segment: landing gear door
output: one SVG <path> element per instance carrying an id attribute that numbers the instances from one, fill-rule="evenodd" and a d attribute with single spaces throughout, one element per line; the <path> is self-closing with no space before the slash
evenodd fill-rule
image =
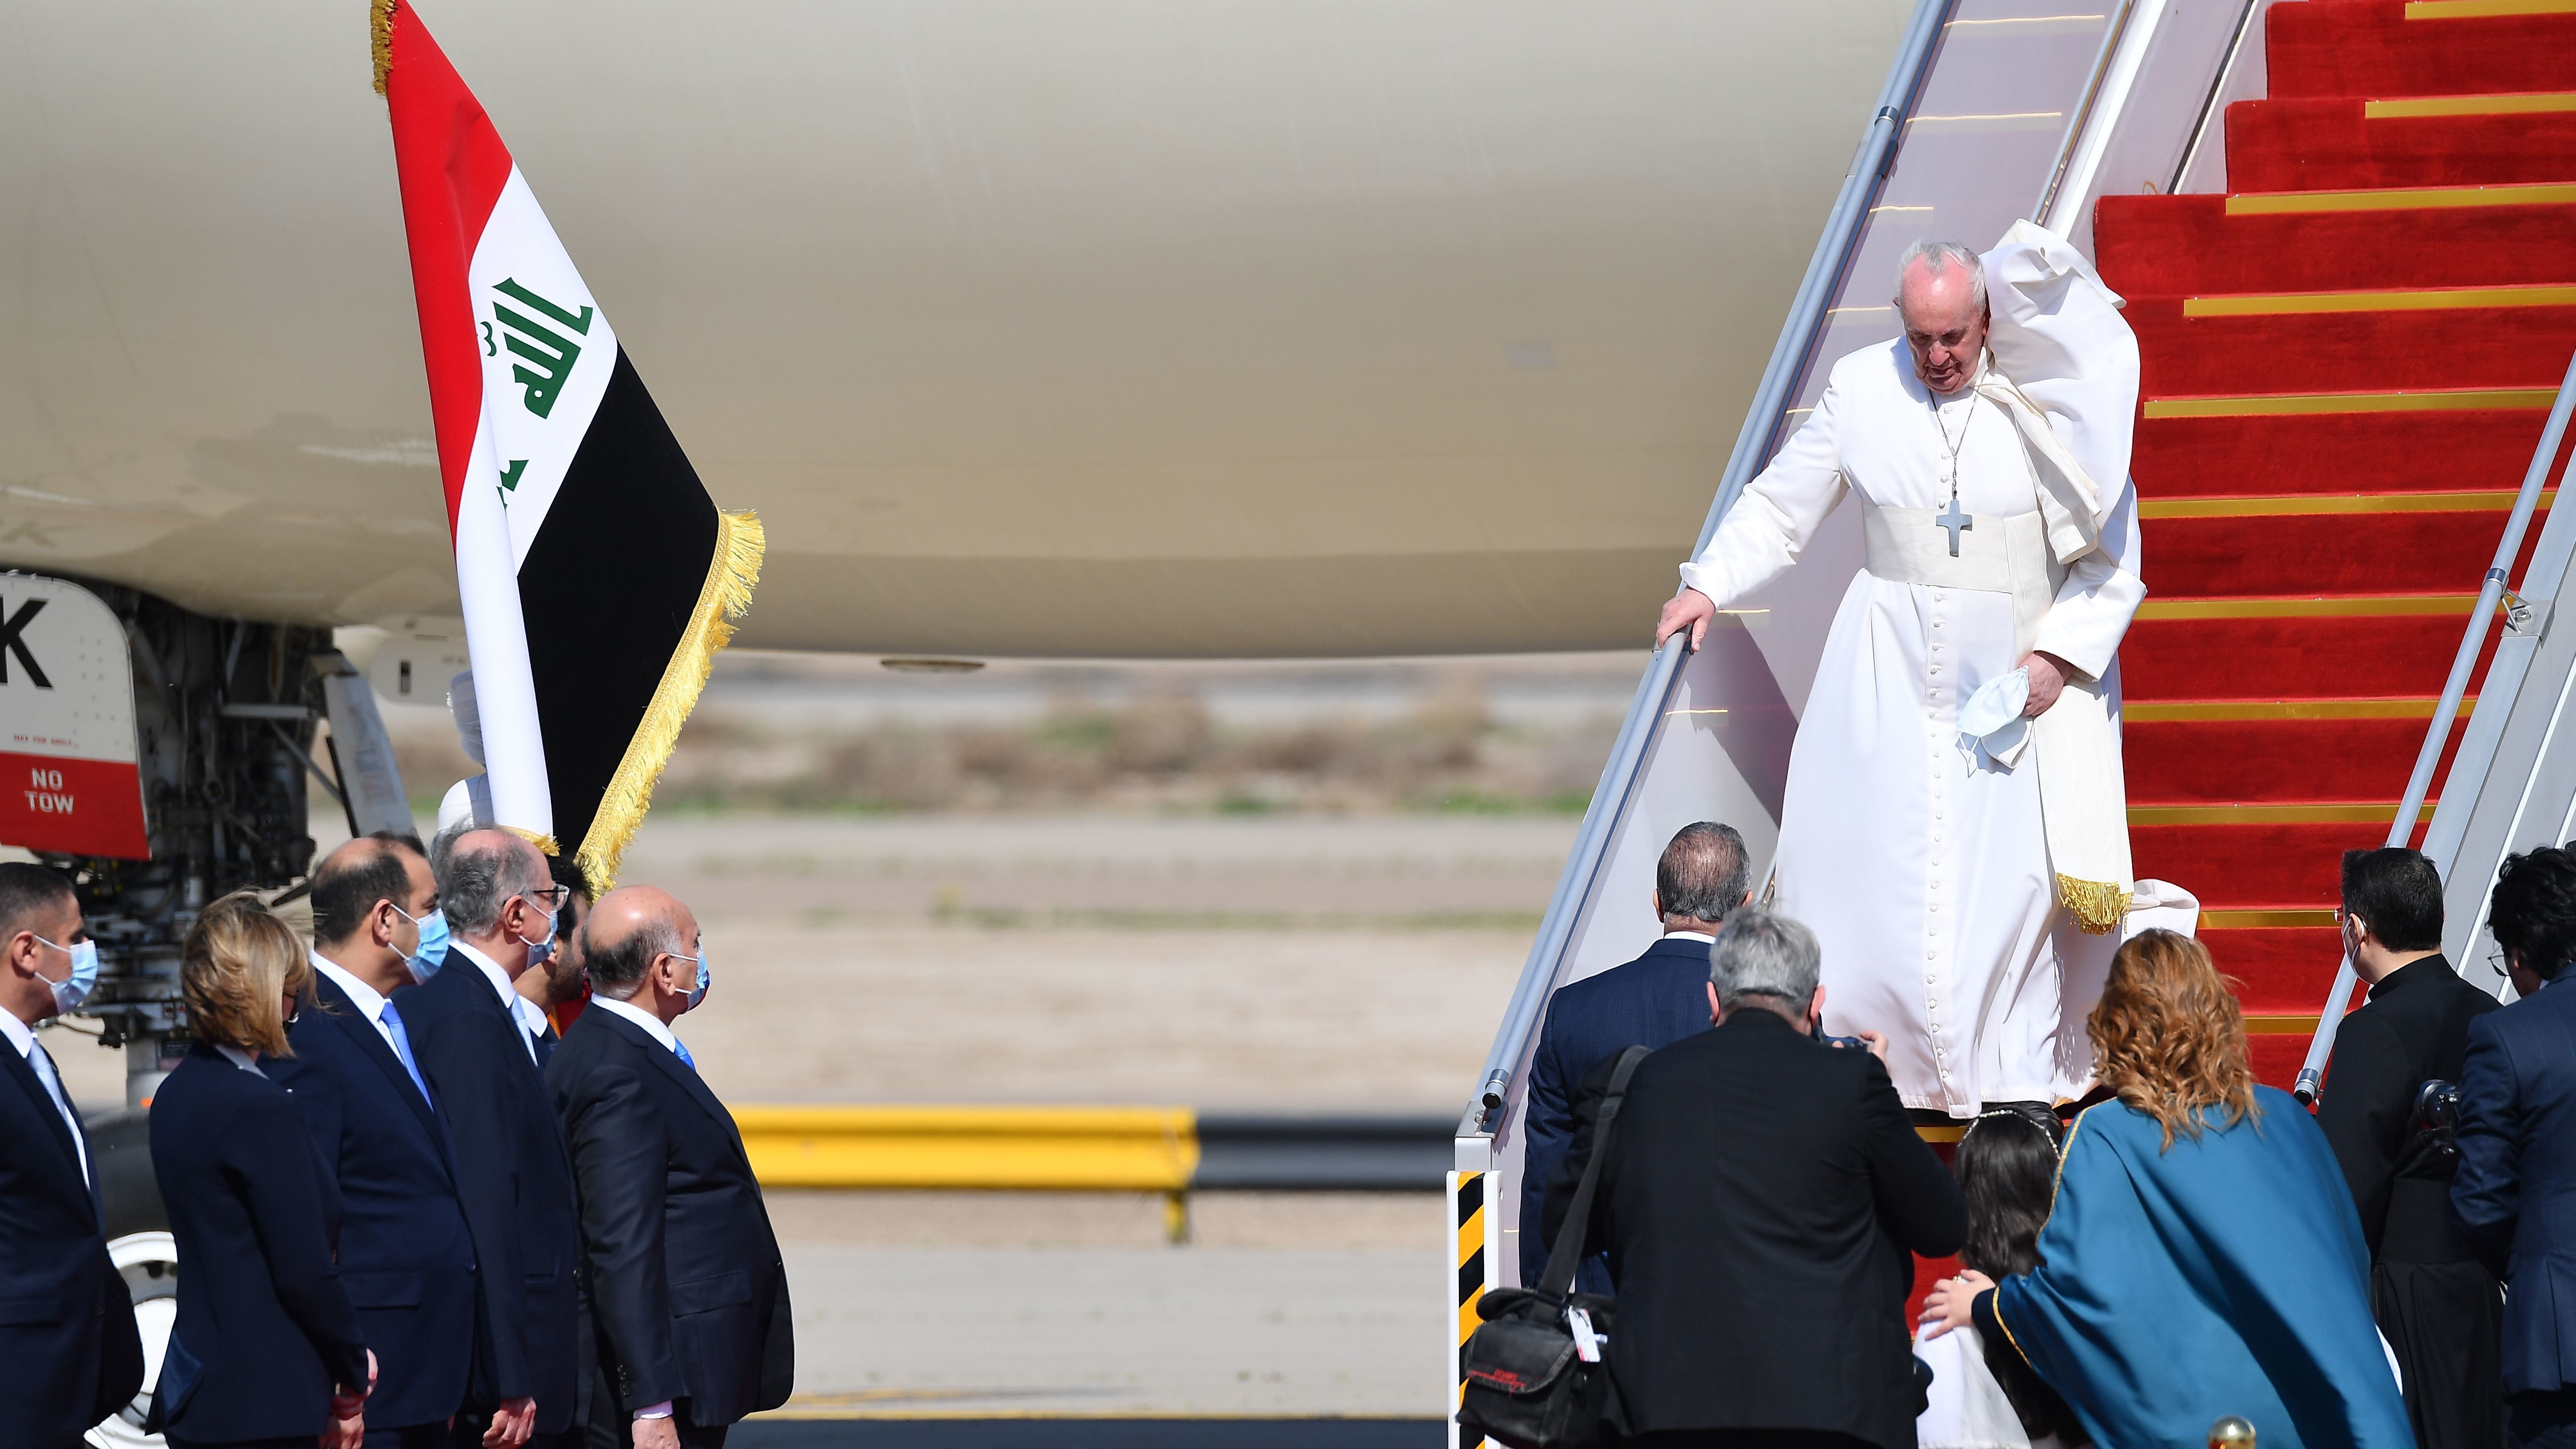
<path id="1" fill-rule="evenodd" d="M 134 696 L 135 683 L 124 626 L 105 603 L 78 585 L 37 575 L 0 571 L 0 843 L 40 852 L 140 860 L 150 857 L 137 756 Z"/>

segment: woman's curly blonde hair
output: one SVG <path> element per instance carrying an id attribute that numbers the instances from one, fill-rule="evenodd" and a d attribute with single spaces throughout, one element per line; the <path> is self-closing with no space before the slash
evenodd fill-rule
<path id="1" fill-rule="evenodd" d="M 2171 930 L 2148 930 L 2118 947 L 2101 1000 L 2088 1018 L 2099 1080 L 2127 1105 L 2156 1119 L 2163 1129 L 2163 1149 L 2170 1150 L 2178 1131 L 2197 1140 L 2208 1108 L 2225 1107 L 2227 1127 L 2257 1115 L 2243 1019 L 2231 982 L 2217 971 L 2205 945 Z"/>

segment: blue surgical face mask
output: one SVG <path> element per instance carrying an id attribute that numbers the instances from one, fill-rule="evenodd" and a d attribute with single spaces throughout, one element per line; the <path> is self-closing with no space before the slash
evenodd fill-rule
<path id="1" fill-rule="evenodd" d="M 701 940 L 699 954 L 694 958 L 696 967 L 694 986 L 687 996 L 687 1009 L 695 1009 L 703 1000 L 710 986 L 709 950 Z"/>
<path id="2" fill-rule="evenodd" d="M 533 968 L 541 966 L 553 958 L 556 944 L 558 912 L 546 912 L 546 918 L 548 923 L 544 937 L 539 941 L 529 942 L 523 937 L 517 938 L 529 947 L 527 966 Z"/>
<path id="3" fill-rule="evenodd" d="M 72 964 L 71 975 L 64 981 L 48 981 L 58 1014 L 71 1012 L 83 1003 L 94 987 L 98 972 L 97 946 L 94 941 L 79 942 L 67 947 L 59 945 L 38 935 L 37 941 L 69 956 Z"/>
<path id="4" fill-rule="evenodd" d="M 405 958 L 405 965 L 416 983 L 424 983 L 440 969 L 448 952 L 451 936 L 442 910 L 434 909 L 422 917 L 413 917 L 398 906 L 393 906 L 396 912 L 419 927 L 419 941 L 416 951 Z"/>

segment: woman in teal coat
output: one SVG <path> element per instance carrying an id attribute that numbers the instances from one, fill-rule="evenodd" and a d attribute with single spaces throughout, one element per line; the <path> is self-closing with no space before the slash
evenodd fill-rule
<path id="1" fill-rule="evenodd" d="M 1990 1341 L 2007 1341 L 2068 1401 L 2097 1445 L 2199 1445 L 2223 1415 L 2249 1419 L 2264 1449 L 2412 1449 L 2414 1438 L 2367 1299 L 2369 1257 L 2347 1187 L 2320 1129 L 2289 1094 L 2253 1084 L 2239 1005 L 2198 941 L 2169 931 L 2148 931 L 2122 945 L 2089 1023 L 2100 1081 L 2118 1097 L 2080 1113 L 2066 1142 L 2052 1214 L 2038 1242 L 2041 1266 L 1997 1283 L 1973 1271 L 1940 1283 L 1923 1316 L 1939 1332 L 1974 1322 Z"/>

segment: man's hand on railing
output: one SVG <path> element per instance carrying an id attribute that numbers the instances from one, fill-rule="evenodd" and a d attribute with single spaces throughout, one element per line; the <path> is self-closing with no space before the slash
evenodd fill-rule
<path id="1" fill-rule="evenodd" d="M 1694 653 L 1700 647 L 1709 624 L 1716 612 L 1713 601 L 1695 589 L 1685 588 L 1664 605 L 1654 637 L 1655 646 L 1660 648 L 1663 642 L 1684 627 L 1690 628 L 1689 647 Z"/>

